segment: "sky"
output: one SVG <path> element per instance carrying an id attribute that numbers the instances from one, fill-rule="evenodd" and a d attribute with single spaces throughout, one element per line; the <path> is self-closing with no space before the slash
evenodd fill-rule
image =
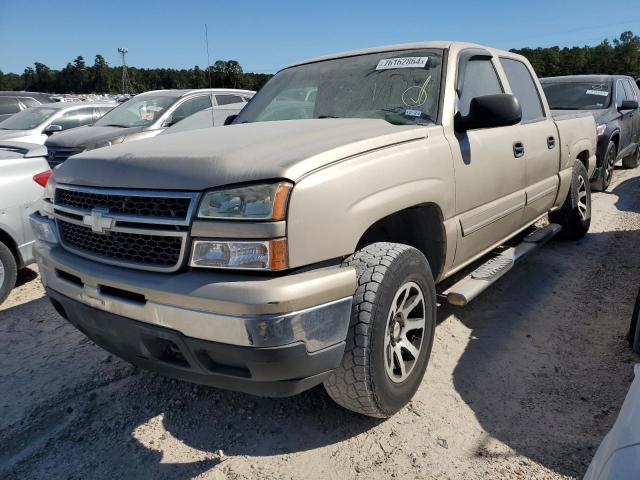
<path id="1" fill-rule="evenodd" d="M 605 38 L 614 38 L 627 29 L 640 35 L 640 2 L 636 0 L 615 0 L 615 17 L 608 4 L 601 0 L 581 0 L 443 1 L 423 0 L 381 1 L 317 0 L 313 1 L 249 0 L 231 2 L 196 0 L 128 0 L 91 1 L 63 0 L 54 1 L 0 0 L 0 71 L 20 73 L 37 61 L 59 70 L 80 54 L 91 65 L 96 54 L 102 54 L 111 66 L 120 64 L 117 47 L 128 47 L 128 64 L 137 67 L 168 67 L 177 68 L 206 67 L 205 22 L 208 26 L 211 63 L 218 59 L 239 61 L 244 71 L 272 73 L 293 62 L 329 53 L 388 44 L 429 40 L 464 40 L 504 49 L 543 46 L 579 46 L 596 44 Z"/>

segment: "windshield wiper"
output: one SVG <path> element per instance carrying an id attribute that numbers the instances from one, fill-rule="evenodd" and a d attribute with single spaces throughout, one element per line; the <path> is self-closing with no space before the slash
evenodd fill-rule
<path id="1" fill-rule="evenodd" d="M 129 127 L 125 125 L 115 124 L 106 124 L 101 126 L 110 127 L 126 128 L 130 128 Z"/>
<path id="2" fill-rule="evenodd" d="M 328 115 L 321 115 L 317 117 L 314 118 L 321 119 L 333 119 L 342 118 L 340 117 Z"/>

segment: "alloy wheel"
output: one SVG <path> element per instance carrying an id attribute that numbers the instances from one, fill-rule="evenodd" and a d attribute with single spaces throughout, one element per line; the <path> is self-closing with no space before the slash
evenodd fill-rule
<path id="1" fill-rule="evenodd" d="M 424 295 L 419 285 L 414 282 L 406 282 L 399 288 L 394 297 L 388 316 L 384 340 L 384 359 L 386 372 L 390 380 L 395 383 L 401 383 L 409 377 L 419 357 L 423 341 L 426 320 Z"/>
<path id="2" fill-rule="evenodd" d="M 578 202 L 577 206 L 580 217 L 583 222 L 589 218 L 590 201 L 587 192 L 586 183 L 583 177 L 579 175 L 578 180 Z"/>

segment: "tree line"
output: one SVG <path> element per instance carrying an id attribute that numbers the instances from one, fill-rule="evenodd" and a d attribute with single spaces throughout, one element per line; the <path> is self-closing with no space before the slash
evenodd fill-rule
<path id="1" fill-rule="evenodd" d="M 612 41 L 606 39 L 596 46 L 570 47 L 562 48 L 558 47 L 513 49 L 509 51 L 525 56 L 531 63 L 539 77 L 585 74 L 624 74 L 636 78 L 640 77 L 640 38 L 631 31 L 626 31 Z"/>
<path id="2" fill-rule="evenodd" d="M 35 62 L 34 67 L 27 67 L 21 75 L 13 73 L 3 73 L 0 69 L 0 90 L 26 90 L 61 94 L 66 93 L 78 94 L 95 93 L 122 93 L 122 66 L 111 67 L 102 55 L 96 54 L 93 65 L 87 65 L 83 57 L 79 56 L 60 70 L 55 70 L 40 62 Z M 155 68 L 144 68 L 128 67 L 128 78 L 132 88 L 135 93 L 158 89 L 175 89 L 206 88 L 210 85 L 215 88 L 235 88 L 258 90 L 271 78 L 272 74 L 252 73 L 244 72 L 239 62 L 232 60 L 218 60 L 209 68 L 202 69 L 197 65 L 189 69 Z"/>
<path id="3" fill-rule="evenodd" d="M 527 57 L 540 77 L 579 74 L 626 74 L 636 78 L 640 77 L 640 38 L 631 31 L 627 31 L 611 41 L 606 39 L 596 46 L 530 48 L 514 49 L 510 50 Z M 87 65 L 83 57 L 79 56 L 60 70 L 55 70 L 37 61 L 33 67 L 27 67 L 22 74 L 0 72 L 0 90 L 25 90 L 58 93 L 121 93 L 122 66 L 111 67 L 102 55 L 97 54 L 92 65 Z M 258 90 L 273 76 L 268 74 L 244 72 L 239 62 L 232 60 L 217 60 L 213 66 L 202 69 L 197 65 L 190 69 L 146 68 L 128 67 L 128 77 L 135 93 L 156 89 L 187 88 L 207 88 L 210 80 L 213 88 L 237 88 Z"/>

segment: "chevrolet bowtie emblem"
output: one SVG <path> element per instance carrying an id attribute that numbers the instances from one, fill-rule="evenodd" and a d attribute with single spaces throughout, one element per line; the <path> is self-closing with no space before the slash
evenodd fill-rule
<path id="1" fill-rule="evenodd" d="M 115 222 L 114 218 L 106 216 L 108 213 L 108 209 L 95 208 L 91 210 L 91 213 L 83 216 L 83 224 L 91 227 L 92 231 L 96 233 L 103 234 L 109 231 L 113 226 Z"/>

